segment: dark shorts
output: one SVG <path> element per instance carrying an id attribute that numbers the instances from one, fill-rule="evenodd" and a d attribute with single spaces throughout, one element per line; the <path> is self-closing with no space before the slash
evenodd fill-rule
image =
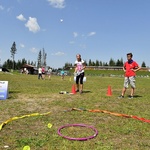
<path id="1" fill-rule="evenodd" d="M 78 84 L 80 79 L 80 84 L 83 84 L 84 72 L 80 74 L 81 75 L 76 76 L 76 84 Z"/>

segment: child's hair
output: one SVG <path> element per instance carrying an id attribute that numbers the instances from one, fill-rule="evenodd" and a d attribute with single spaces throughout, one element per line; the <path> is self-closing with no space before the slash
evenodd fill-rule
<path id="1" fill-rule="evenodd" d="M 81 61 L 81 54 L 78 54 L 75 56 L 79 55 L 80 57 L 79 61 Z"/>
<path id="2" fill-rule="evenodd" d="M 81 57 L 81 54 L 78 53 L 77 55 L 76 53 L 76 57 L 78 55 Z"/>
<path id="3" fill-rule="evenodd" d="M 133 55 L 132 53 L 127 53 L 127 56 L 130 55 L 132 59 Z"/>

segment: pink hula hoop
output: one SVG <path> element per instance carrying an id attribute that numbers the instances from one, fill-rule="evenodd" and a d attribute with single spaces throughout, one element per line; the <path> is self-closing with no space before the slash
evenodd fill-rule
<path id="1" fill-rule="evenodd" d="M 67 125 L 61 126 L 58 130 L 58 135 L 60 135 L 60 136 L 65 138 L 71 140 L 83 141 L 91 139 L 97 136 L 98 134 L 98 133 L 97 129 L 91 126 L 86 125 L 82 124 L 69 124 Z M 96 133 L 94 135 L 87 137 L 80 138 L 76 138 L 65 136 L 61 134 L 61 129 L 68 127 L 72 127 L 73 126 L 77 126 L 90 128 Z"/>

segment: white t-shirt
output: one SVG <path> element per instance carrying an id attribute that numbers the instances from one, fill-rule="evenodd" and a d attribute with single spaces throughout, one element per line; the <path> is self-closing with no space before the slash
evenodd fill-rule
<path id="1" fill-rule="evenodd" d="M 48 68 L 48 70 L 49 75 L 52 71 L 51 67 L 49 70 Z"/>
<path id="2" fill-rule="evenodd" d="M 39 68 L 38 71 L 39 74 L 42 74 L 42 68 Z"/>
<path id="3" fill-rule="evenodd" d="M 80 70 L 84 67 L 83 63 L 84 65 L 84 60 L 78 61 L 76 59 L 75 64 L 77 68 L 77 72 L 79 72 L 83 73 L 84 71 L 85 70 Z"/>

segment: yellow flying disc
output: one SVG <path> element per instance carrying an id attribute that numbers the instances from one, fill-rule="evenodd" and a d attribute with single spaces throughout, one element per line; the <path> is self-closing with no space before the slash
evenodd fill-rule
<path id="1" fill-rule="evenodd" d="M 24 150 L 30 150 L 30 146 L 26 145 L 28 146 L 24 146 L 23 149 Z"/>
<path id="2" fill-rule="evenodd" d="M 50 123 L 48 123 L 47 127 L 50 128 L 52 127 L 52 124 Z"/>

